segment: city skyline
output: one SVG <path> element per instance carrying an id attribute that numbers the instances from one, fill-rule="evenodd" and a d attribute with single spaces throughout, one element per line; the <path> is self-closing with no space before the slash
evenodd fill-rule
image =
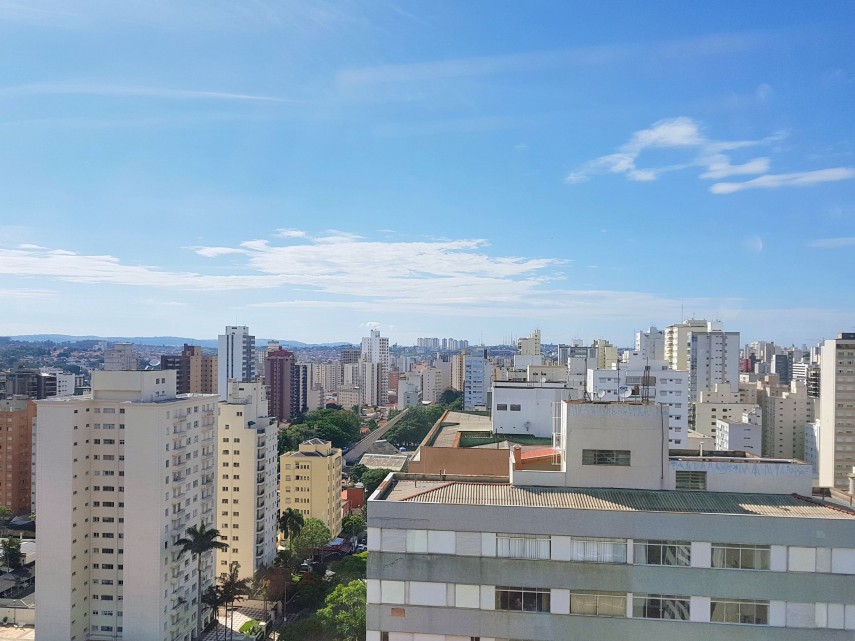
<path id="1" fill-rule="evenodd" d="M 253 334 L 314 343 L 358 340 L 377 327 L 396 344 L 414 344 L 419 336 L 447 336 L 494 344 L 540 327 L 546 343 L 602 338 L 630 346 L 635 331 L 696 317 L 722 321 L 746 341 L 812 345 L 855 327 L 850 274 L 855 270 L 855 160 L 852 140 L 855 58 L 849 35 L 855 12 L 850 2 L 778 3 L 773 13 L 739 3 L 591 6 L 578 2 L 525 5 L 486 3 L 255 3 L 245 8 L 222 2 L 135 5 L 39 0 L 25 5 L 0 3 L 0 32 L 7 61 L 0 91 L 0 179 L 6 214 L 0 228 L 0 289 L 6 308 L 0 335 L 47 333 L 214 337 L 227 325 L 248 325 Z"/>

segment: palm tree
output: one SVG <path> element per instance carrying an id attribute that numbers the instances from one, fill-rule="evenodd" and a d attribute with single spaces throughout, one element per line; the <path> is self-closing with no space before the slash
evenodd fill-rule
<path id="1" fill-rule="evenodd" d="M 240 564 L 234 560 L 229 566 L 229 573 L 220 577 L 220 584 L 219 589 L 226 604 L 227 608 L 226 613 L 231 609 L 231 624 L 229 625 L 230 635 L 230 639 L 233 638 L 233 625 L 234 605 L 235 601 L 243 599 L 245 594 L 250 591 L 250 579 L 246 578 L 240 579 L 239 574 Z"/>
<path id="2" fill-rule="evenodd" d="M 220 607 L 227 604 L 223 593 L 220 587 L 216 585 L 209 585 L 206 589 L 202 596 L 202 601 L 204 605 L 211 609 L 215 619 L 217 621 Z M 219 624 L 216 625 L 216 638 L 219 639 Z"/>
<path id="3" fill-rule="evenodd" d="M 292 548 L 293 539 L 298 536 L 304 524 L 304 518 L 302 513 L 298 510 L 292 508 L 288 508 L 280 514 L 278 522 L 279 529 L 288 540 L 289 548 Z"/>
<path id="4" fill-rule="evenodd" d="M 202 522 L 198 527 L 192 526 L 186 530 L 187 536 L 177 540 L 174 544 L 181 547 L 179 558 L 185 551 L 197 557 L 197 612 L 196 639 L 201 639 L 202 599 L 202 578 L 201 571 L 203 555 L 212 550 L 227 550 L 229 545 L 219 540 L 220 534 L 216 528 L 209 528 Z"/>

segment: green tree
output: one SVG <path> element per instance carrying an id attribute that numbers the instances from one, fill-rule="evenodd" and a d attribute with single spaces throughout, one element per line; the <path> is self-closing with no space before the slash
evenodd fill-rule
<path id="1" fill-rule="evenodd" d="M 338 585 L 327 598 L 324 607 L 317 612 L 318 618 L 337 641 L 366 641 L 366 583 L 361 580 L 355 580 L 346 584 Z"/>
<path id="2" fill-rule="evenodd" d="M 201 568 L 203 555 L 214 550 L 227 550 L 229 545 L 219 540 L 220 534 L 216 528 L 208 528 L 203 522 L 199 526 L 192 526 L 186 530 L 186 536 L 177 540 L 174 544 L 180 547 L 179 557 L 187 552 L 197 557 L 197 606 L 196 639 L 201 638 L 202 620 L 202 581 Z"/>
<path id="3" fill-rule="evenodd" d="M 316 617 L 309 617 L 283 627 L 279 633 L 278 639 L 281 641 L 333 641 L 332 637 L 329 636 L 323 623 Z"/>
<path id="4" fill-rule="evenodd" d="M 392 470 L 383 468 L 379 469 L 368 469 L 362 476 L 361 481 L 365 488 L 365 495 L 366 499 L 375 491 L 380 484 Z"/>
<path id="5" fill-rule="evenodd" d="M 219 612 L 220 608 L 228 604 L 219 585 L 210 585 L 204 590 L 202 597 L 202 603 L 211 610 L 215 621 L 218 619 Z M 219 631 L 220 627 L 218 622 L 215 629 L 216 633 L 215 638 L 219 640 Z"/>
<path id="6" fill-rule="evenodd" d="M 358 463 L 350 468 L 349 475 L 350 480 L 354 482 L 360 482 L 363 474 L 369 469 L 364 464 Z"/>
<path id="7" fill-rule="evenodd" d="M 332 581 L 333 585 L 345 584 L 355 580 L 363 580 L 366 578 L 367 564 L 367 552 L 361 552 L 344 558 L 333 565 L 330 569 L 334 574 Z"/>
<path id="8" fill-rule="evenodd" d="M 2 552 L 3 560 L 4 564 L 11 569 L 15 569 L 21 567 L 23 560 L 23 556 L 21 550 L 21 539 L 16 537 L 8 537 L 0 542 L 0 552 Z"/>
<path id="9" fill-rule="evenodd" d="M 240 563 L 234 561 L 229 566 L 229 572 L 225 575 L 220 577 L 219 582 L 220 582 L 219 589 L 227 607 L 227 613 L 231 608 L 231 622 L 229 626 L 229 638 L 232 639 L 234 631 L 233 627 L 234 609 L 234 603 L 239 600 L 243 599 L 250 589 L 250 579 L 246 578 L 239 578 Z"/>
<path id="10" fill-rule="evenodd" d="M 302 561 L 316 549 L 322 547 L 328 543 L 332 537 L 330 531 L 324 523 L 320 519 L 314 518 L 310 518 L 305 520 L 304 524 L 298 535 L 295 537 L 293 546 L 298 560 Z"/>
<path id="11" fill-rule="evenodd" d="M 463 398 L 463 392 L 448 388 L 442 392 L 438 401 L 440 405 L 449 406 L 453 404 L 458 400 Z"/>
<path id="12" fill-rule="evenodd" d="M 4 506 L 0 506 L 0 522 L 6 523 L 14 516 L 12 512 L 9 508 Z"/>
<path id="13" fill-rule="evenodd" d="M 299 534 L 304 525 L 304 516 L 298 509 L 288 508 L 281 513 L 278 522 L 278 529 L 288 541 L 288 545 L 289 549 L 293 549 L 293 541 Z"/>
<path id="14" fill-rule="evenodd" d="M 346 538 L 357 536 L 365 530 L 366 525 L 364 520 L 359 514 L 351 514 L 343 519 L 342 524 L 342 532 Z"/>

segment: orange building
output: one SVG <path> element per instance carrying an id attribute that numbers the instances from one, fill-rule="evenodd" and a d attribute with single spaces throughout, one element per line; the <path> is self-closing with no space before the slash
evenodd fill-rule
<path id="1" fill-rule="evenodd" d="M 32 433 L 33 424 L 36 414 L 36 404 L 27 397 L 13 397 L 9 399 L 0 400 L 0 505 L 4 506 L 17 515 L 31 513 Z"/>

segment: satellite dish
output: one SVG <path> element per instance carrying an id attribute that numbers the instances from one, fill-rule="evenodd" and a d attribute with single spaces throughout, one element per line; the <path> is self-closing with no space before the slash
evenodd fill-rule
<path id="1" fill-rule="evenodd" d="M 628 399 L 633 394 L 633 390 L 628 388 L 629 389 L 624 390 L 621 395 L 624 399 Z"/>
<path id="2" fill-rule="evenodd" d="M 603 399 L 605 397 L 606 393 L 606 391 L 605 390 L 601 390 L 597 392 L 597 396 L 599 399 Z"/>

